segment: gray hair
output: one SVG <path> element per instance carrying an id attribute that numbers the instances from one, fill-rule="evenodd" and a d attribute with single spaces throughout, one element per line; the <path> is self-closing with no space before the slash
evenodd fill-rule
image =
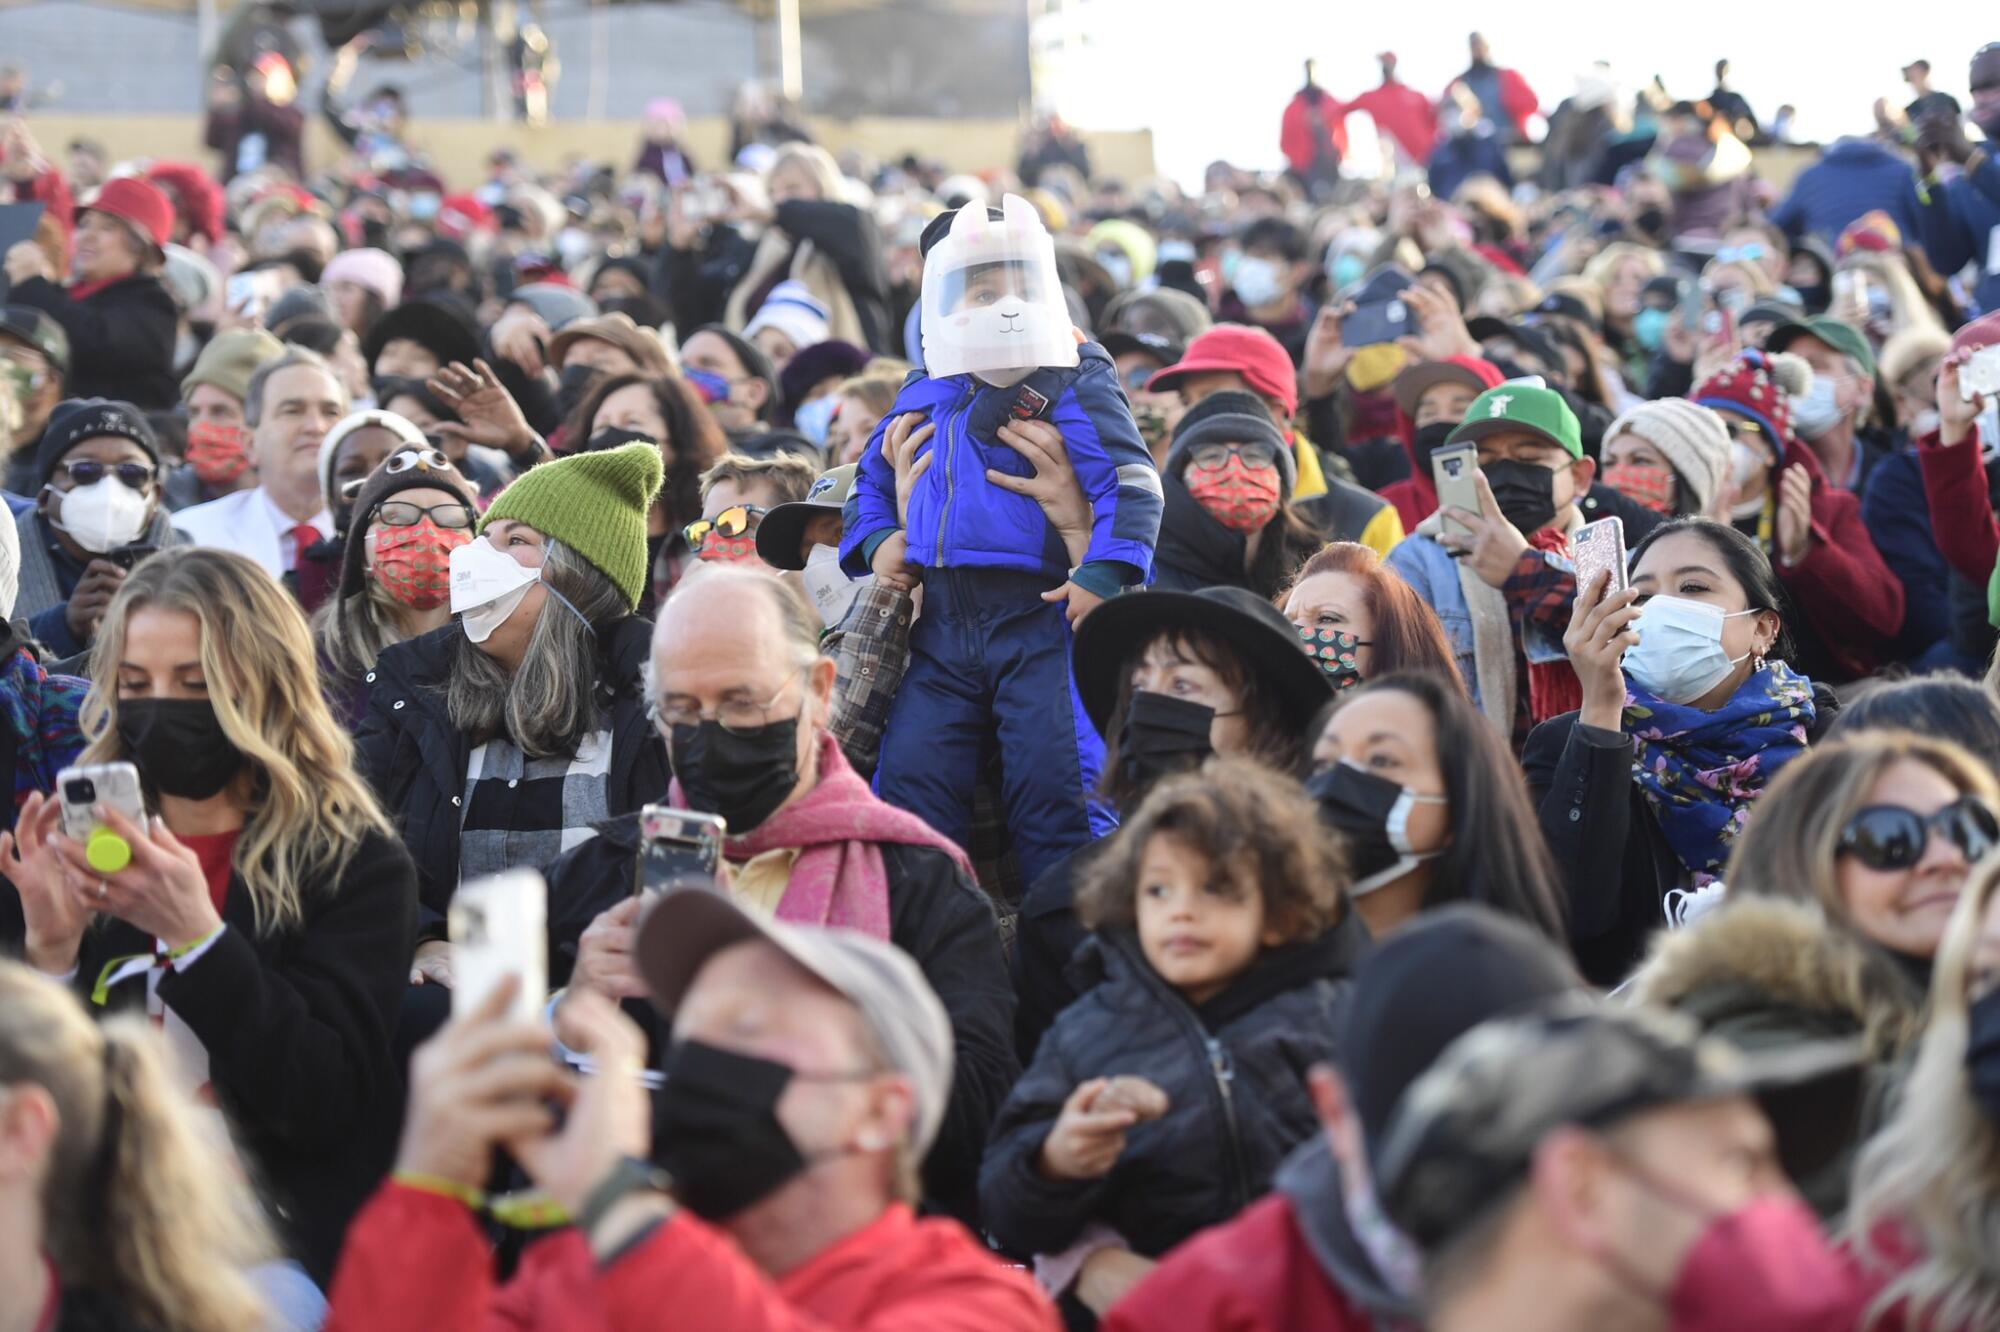
<path id="1" fill-rule="evenodd" d="M 446 682 L 446 709 L 454 728 L 474 736 L 489 737 L 503 732 L 530 758 L 572 754 L 601 723 L 599 648 L 595 627 L 606 627 L 632 613 L 628 600 L 608 576 L 559 541 L 546 540 L 542 580 L 549 585 L 549 597 L 564 596 L 589 622 L 589 626 L 559 604 L 544 603 L 518 670 L 510 677 L 501 665 L 468 640 L 458 641 Z"/>
<path id="2" fill-rule="evenodd" d="M 306 347 L 295 344 L 286 344 L 283 355 L 261 363 L 252 374 L 246 386 L 243 408 L 246 424 L 252 427 L 259 425 L 262 414 L 264 391 L 269 378 L 282 370 L 302 366 L 315 368 L 327 375 L 337 388 L 344 412 L 349 404 L 349 395 L 338 373 L 326 358 Z"/>
<path id="3" fill-rule="evenodd" d="M 648 700 L 656 696 L 657 674 L 655 659 L 659 646 L 666 639 L 667 607 L 691 588 L 721 585 L 742 593 L 766 599 L 777 614 L 786 649 L 802 666 L 811 664 L 822 655 L 820 644 L 823 625 L 814 607 L 792 581 L 749 570 L 709 564 L 700 573 L 677 584 L 660 610 L 653 640 L 644 667 L 643 684 Z"/>

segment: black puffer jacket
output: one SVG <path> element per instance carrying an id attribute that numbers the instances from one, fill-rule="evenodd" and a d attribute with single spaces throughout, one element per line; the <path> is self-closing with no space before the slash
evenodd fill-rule
<path id="1" fill-rule="evenodd" d="M 882 842 L 881 851 L 888 888 L 889 940 L 917 962 L 952 1021 L 954 1037 L 953 1086 L 939 1135 L 922 1168 L 926 1204 L 972 1224 L 979 1162 L 995 1112 L 1019 1073 L 1012 1042 L 1013 995 L 1007 979 L 999 925 L 990 899 L 942 852 L 931 847 Z M 598 913 L 633 895 L 638 847 L 637 818 L 614 819 L 600 828 L 599 835 L 563 854 L 548 867 L 552 986 L 565 983 L 574 966 L 577 937 Z M 649 1006 L 637 1015 L 658 1043 L 660 1033 Z"/>
<path id="2" fill-rule="evenodd" d="M 444 693 L 453 653 L 465 649 L 462 629 L 456 622 L 386 649 L 363 681 L 369 692 L 368 712 L 356 736 L 357 764 L 394 820 L 417 866 L 420 897 L 419 941 L 445 937 L 444 915 L 458 883 L 462 804 L 473 739 L 451 724 Z M 606 791 L 607 809 L 613 816 L 628 813 L 665 795 L 668 779 L 664 750 L 646 717 L 641 678 L 652 632 L 651 622 L 631 615 L 604 629 L 600 636 L 600 701 L 613 737 Z"/>
<path id="3" fill-rule="evenodd" d="M 1202 1228 L 1226 1220 L 1268 1189 L 1285 1156 L 1319 1127 L 1304 1081 L 1309 1066 L 1333 1060 L 1350 975 L 1367 943 L 1366 932 L 1351 911 L 1340 925 L 1314 941 L 1268 953 L 1223 992 L 1196 1008 L 1145 963 L 1135 936 L 1125 932 L 1100 934 L 1078 962 L 1101 965 L 1105 977 L 1059 1016 L 999 1114 L 980 1174 L 981 1221 L 1004 1250 L 1020 1255 L 1061 1252 L 1094 1220 L 1107 1224 L 1141 1256 L 1156 1257 Z M 1073 1088 L 1092 1077 L 1138 1075 L 1160 1087 L 1171 1101 L 1167 1115 L 1129 1130 L 1125 1151 L 1107 1177 L 1078 1181 L 1047 1179 L 1036 1168 L 1041 1148 Z"/>

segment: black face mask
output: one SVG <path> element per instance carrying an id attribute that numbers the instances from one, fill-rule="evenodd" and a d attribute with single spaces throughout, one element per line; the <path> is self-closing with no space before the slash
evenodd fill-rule
<path id="1" fill-rule="evenodd" d="M 790 1066 L 685 1040 L 671 1048 L 664 1067 L 665 1083 L 654 1099 L 652 1159 L 672 1177 L 675 1197 L 698 1216 L 710 1221 L 721 1221 L 764 1199 L 805 1170 L 808 1164 L 776 1116 L 776 1103 L 795 1072 Z"/>
<path id="2" fill-rule="evenodd" d="M 1505 460 L 1482 468 L 1501 513 L 1525 536 L 1544 528 L 1555 519 L 1557 508 L 1554 496 L 1555 472 L 1551 469 L 1534 464 Z"/>
<path id="3" fill-rule="evenodd" d="M 117 733 L 144 779 L 158 792 L 192 800 L 208 799 L 220 791 L 243 768 L 244 756 L 227 737 L 210 701 L 199 699 L 146 699 L 121 700 L 117 709 Z"/>
<path id="4" fill-rule="evenodd" d="M 1120 766 L 1125 780 L 1141 792 L 1166 776 L 1191 770 L 1212 754 L 1211 723 L 1218 714 L 1210 707 L 1150 691 L 1133 692 L 1120 735 Z"/>
<path id="5" fill-rule="evenodd" d="M 1799 294 L 1801 306 L 1810 313 L 1817 313 L 1825 310 L 1830 303 L 1830 287 L 1826 282 L 1802 285 L 1793 284 L 1793 289 Z"/>
<path id="6" fill-rule="evenodd" d="M 1421 796 L 1397 783 L 1346 762 L 1339 762 L 1308 780 L 1305 790 L 1318 802 L 1321 820 L 1344 836 L 1353 880 L 1348 893 L 1358 897 L 1402 877 L 1431 854 L 1417 851 L 1408 841 L 1407 822 L 1416 803 L 1442 803 L 1444 798 Z"/>
<path id="7" fill-rule="evenodd" d="M 1644 234 L 1651 236 L 1658 236 L 1666 229 L 1667 217 L 1664 209 L 1657 207 L 1648 207 L 1639 211 L 1634 218 L 1635 225 Z"/>
<path id="8" fill-rule="evenodd" d="M 556 394 L 558 404 L 562 417 L 567 418 L 585 398 L 600 372 L 595 366 L 576 364 L 565 367 L 561 373 Z"/>
<path id="9" fill-rule="evenodd" d="M 619 427 L 604 427 L 592 434 L 584 445 L 584 452 L 599 452 L 617 448 L 632 442 L 660 443 L 644 433 Z"/>
<path id="10" fill-rule="evenodd" d="M 798 718 L 788 718 L 751 730 L 732 733 L 713 720 L 673 726 L 669 757 L 690 809 L 722 815 L 732 836 L 748 832 L 766 821 L 795 789 L 800 779 L 797 762 Z"/>
<path id="11" fill-rule="evenodd" d="M 1965 1061 L 1971 1091 L 1991 1122 L 2000 1126 L 2000 989 L 1988 993 L 1971 1005 L 1968 1015 L 1968 1034 Z"/>
<path id="12" fill-rule="evenodd" d="M 1415 429 L 1412 438 L 1417 474 L 1427 477 L 1431 475 L 1431 458 L 1436 449 L 1442 445 L 1458 424 L 1454 422 L 1435 422 Z"/>

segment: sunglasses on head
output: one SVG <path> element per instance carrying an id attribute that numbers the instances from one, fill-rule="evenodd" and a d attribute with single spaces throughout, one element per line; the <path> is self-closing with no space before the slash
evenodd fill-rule
<path id="1" fill-rule="evenodd" d="M 768 510 L 762 506 L 750 505 L 737 505 L 724 510 L 713 519 L 700 519 L 686 525 L 683 530 L 683 537 L 689 547 L 698 547 L 711 532 L 723 538 L 741 537 L 753 529 L 757 522 Z"/>
<path id="2" fill-rule="evenodd" d="M 1933 831 L 1958 849 L 1968 862 L 1979 860 L 2000 841 L 2000 819 L 1977 797 L 1966 795 L 1927 816 L 1901 806 L 1881 805 L 1866 807 L 1856 812 L 1841 831 L 1838 852 L 1856 857 L 1864 866 L 1876 870 L 1902 870 L 1912 868 L 1920 861 Z"/>
<path id="3" fill-rule="evenodd" d="M 110 473 L 115 474 L 118 480 L 133 490 L 143 491 L 150 487 L 156 476 L 155 468 L 150 464 L 131 462 L 112 464 L 88 460 L 69 460 L 59 464 L 75 486 L 82 487 L 93 485 Z"/>

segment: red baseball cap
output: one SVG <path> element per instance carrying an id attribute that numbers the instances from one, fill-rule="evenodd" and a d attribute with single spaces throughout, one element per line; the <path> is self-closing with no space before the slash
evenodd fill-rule
<path id="1" fill-rule="evenodd" d="M 1482 358 L 1460 355 L 1437 361 L 1425 361 L 1408 366 L 1398 374 L 1392 384 L 1392 393 L 1398 407 L 1406 417 L 1414 418 L 1419 399 L 1426 390 L 1440 383 L 1459 383 L 1477 394 L 1501 384 L 1505 375 L 1495 366 Z"/>
<path id="2" fill-rule="evenodd" d="M 1263 329 L 1241 324 L 1223 323 L 1214 325 L 1191 340 L 1179 361 L 1156 372 L 1147 382 L 1146 389 L 1158 392 L 1175 388 L 1181 379 L 1195 373 L 1228 372 L 1240 375 L 1251 390 L 1261 396 L 1277 400 L 1288 417 L 1297 411 L 1297 376 L 1291 358 L 1277 339 Z"/>
<path id="3" fill-rule="evenodd" d="M 163 250 L 172 236 L 173 208 L 165 193 L 149 181 L 136 177 L 119 177 L 106 182 L 93 200 L 78 211 L 99 211 L 123 221 L 157 249 Z"/>

